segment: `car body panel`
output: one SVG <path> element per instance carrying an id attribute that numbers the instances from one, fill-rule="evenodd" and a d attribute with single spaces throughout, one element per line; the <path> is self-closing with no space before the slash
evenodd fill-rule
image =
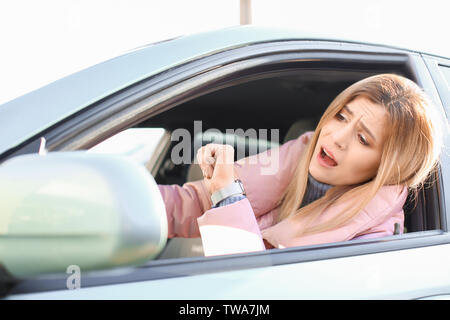
<path id="1" fill-rule="evenodd" d="M 158 280 L 135 282 L 113 285 L 36 293 L 10 295 L 6 299 L 80 299 L 201 299 L 205 300 L 218 299 L 226 300 L 233 299 L 377 299 L 415 299 L 429 296 L 450 294 L 450 274 L 447 269 L 450 264 L 450 255 L 443 253 L 450 252 L 450 244 L 412 249 L 313 261 L 309 262 L 223 272 L 211 273 Z M 267 255 L 268 264 L 271 258 Z"/>

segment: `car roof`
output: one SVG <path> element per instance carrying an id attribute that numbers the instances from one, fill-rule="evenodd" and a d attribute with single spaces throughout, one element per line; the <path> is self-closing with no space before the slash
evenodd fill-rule
<path id="1" fill-rule="evenodd" d="M 185 36 L 137 48 L 122 55 L 90 67 L 58 80 L 6 103 L 0 106 L 0 134 L 2 138 L 0 142 L 0 154 L 16 146 L 54 124 L 99 100 L 132 84 L 180 64 L 199 57 L 212 54 L 226 49 L 250 44 L 283 40 L 321 40 L 345 42 L 366 43 L 362 41 L 349 40 L 318 34 L 307 33 L 295 30 L 248 26 L 240 26 Z"/>

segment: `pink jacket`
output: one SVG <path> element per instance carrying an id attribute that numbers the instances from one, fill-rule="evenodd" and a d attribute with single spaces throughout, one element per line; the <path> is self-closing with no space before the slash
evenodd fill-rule
<path id="1" fill-rule="evenodd" d="M 205 255 L 214 255 L 258 251 L 273 247 L 278 248 L 326 243 L 356 239 L 381 237 L 393 234 L 395 222 L 400 225 L 400 232 L 403 232 L 404 213 L 403 208 L 408 193 L 405 185 L 383 186 L 376 195 L 358 215 L 341 227 L 328 231 L 297 237 L 295 227 L 289 219 L 275 223 L 279 210 L 276 203 L 292 178 L 298 160 L 313 132 L 307 132 L 298 138 L 287 142 L 278 148 L 253 156 L 235 162 L 235 177 L 240 179 L 243 183 L 247 198 L 223 207 L 213 208 L 208 192 L 202 180 L 186 183 L 181 187 L 177 185 L 159 185 L 166 207 L 169 227 L 169 237 L 197 237 L 201 236 Z M 315 223 L 320 223 L 337 214 L 346 204 L 344 203 L 327 208 Z M 279 159 L 272 174 L 262 174 L 262 170 L 273 164 L 274 159 Z M 276 156 L 270 158 L 273 152 Z"/>

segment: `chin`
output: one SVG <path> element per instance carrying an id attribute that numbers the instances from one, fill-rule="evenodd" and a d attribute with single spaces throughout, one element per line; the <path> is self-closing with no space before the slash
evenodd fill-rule
<path id="1" fill-rule="evenodd" d="M 316 165 L 311 164 L 309 168 L 309 172 L 312 176 L 313 178 L 322 183 L 333 185 L 335 185 L 334 184 L 328 173 L 324 172 L 318 168 L 317 169 Z"/>

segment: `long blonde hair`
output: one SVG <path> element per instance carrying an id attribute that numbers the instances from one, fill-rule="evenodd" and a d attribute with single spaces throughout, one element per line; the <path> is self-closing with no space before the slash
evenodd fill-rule
<path id="1" fill-rule="evenodd" d="M 417 195 L 417 190 L 424 186 L 424 182 L 437 167 L 442 143 L 441 128 L 438 119 L 432 113 L 431 102 L 421 88 L 412 81 L 404 77 L 393 74 L 381 74 L 366 78 L 355 83 L 343 91 L 333 100 L 324 113 L 319 122 L 316 129 L 299 161 L 293 178 L 279 201 L 280 209 L 278 220 L 289 219 L 303 220 L 301 234 L 320 232 L 333 229 L 343 225 L 359 213 L 370 201 L 383 185 L 405 185 Z M 376 175 L 373 179 L 356 185 L 344 186 L 334 186 L 327 191 L 324 196 L 309 204 L 299 209 L 306 189 L 310 162 L 321 130 L 325 123 L 331 119 L 342 109 L 344 105 L 361 95 L 369 99 L 374 103 L 385 107 L 389 115 L 387 133 L 382 152 L 381 161 Z M 332 219 L 318 225 L 308 226 L 328 207 L 348 200 L 349 205 Z"/>

